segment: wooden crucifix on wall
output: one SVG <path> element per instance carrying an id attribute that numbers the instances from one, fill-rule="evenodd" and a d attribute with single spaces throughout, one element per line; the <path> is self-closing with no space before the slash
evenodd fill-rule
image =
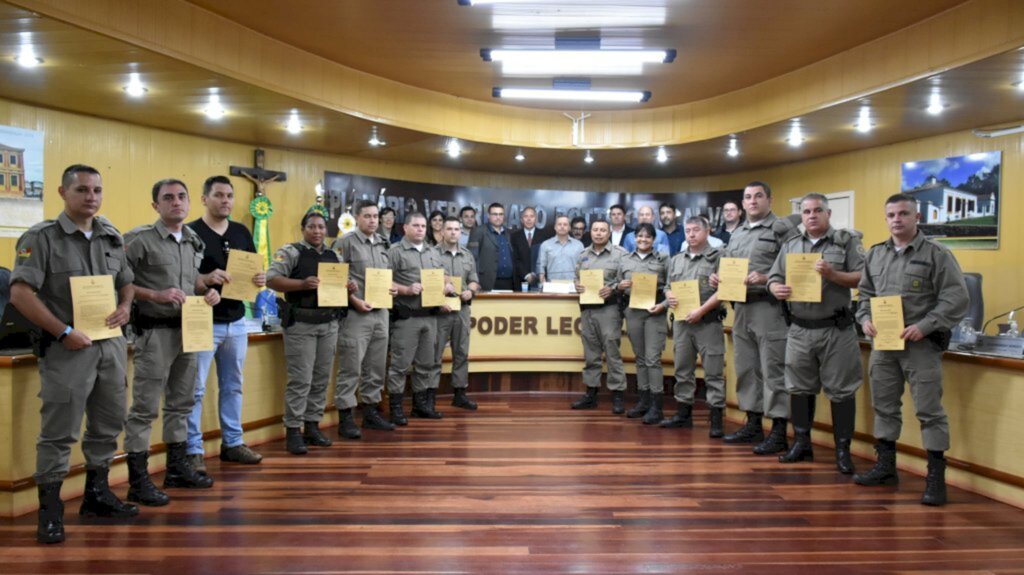
<path id="1" fill-rule="evenodd" d="M 255 167 L 251 168 L 238 166 L 230 166 L 230 174 L 234 176 L 242 176 L 247 178 L 254 184 L 256 197 L 265 196 L 266 190 L 266 185 L 272 182 L 285 182 L 287 178 L 287 173 L 264 169 L 265 155 L 264 150 L 257 148 L 255 151 Z"/>

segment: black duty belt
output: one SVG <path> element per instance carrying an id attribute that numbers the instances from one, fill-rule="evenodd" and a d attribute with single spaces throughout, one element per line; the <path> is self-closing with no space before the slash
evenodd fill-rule
<path id="1" fill-rule="evenodd" d="M 167 329 L 180 329 L 182 324 L 181 316 L 168 317 L 164 318 L 155 318 L 139 315 L 135 321 L 135 326 L 137 330 L 145 330 L 162 328 Z"/>
<path id="2" fill-rule="evenodd" d="M 319 324 L 328 323 L 336 319 L 339 319 L 344 316 L 343 310 L 332 308 L 302 308 L 292 307 L 290 311 L 295 322 L 314 324 Z"/>
<path id="3" fill-rule="evenodd" d="M 619 302 L 617 298 L 611 298 L 611 300 L 607 301 L 603 304 L 580 304 L 581 311 L 587 310 L 591 310 L 602 309 L 606 307 L 619 305 Z"/>
<path id="4" fill-rule="evenodd" d="M 831 328 L 846 329 L 853 326 L 854 320 L 852 314 L 844 311 L 827 318 L 817 319 L 806 319 L 793 315 L 789 316 L 789 321 L 793 324 L 805 329 L 824 329 Z"/>
<path id="5" fill-rule="evenodd" d="M 748 291 L 745 302 L 735 302 L 738 303 L 751 303 L 763 301 L 767 301 L 771 303 L 778 303 L 779 300 L 775 298 L 772 294 L 766 291 L 764 292 L 750 292 Z"/>

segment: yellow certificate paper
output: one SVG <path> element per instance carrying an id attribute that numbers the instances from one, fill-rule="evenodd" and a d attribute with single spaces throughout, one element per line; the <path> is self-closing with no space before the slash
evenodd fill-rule
<path id="1" fill-rule="evenodd" d="M 392 306 L 392 297 L 390 293 L 390 289 L 392 285 L 392 270 L 388 269 L 370 268 L 366 268 L 365 273 L 366 277 L 365 282 L 364 298 L 365 302 L 374 308 L 390 309 Z"/>
<path id="2" fill-rule="evenodd" d="M 453 311 L 457 311 L 461 310 L 461 299 L 460 295 L 462 291 L 462 279 L 459 277 L 453 277 L 451 280 L 455 288 L 456 296 L 453 297 L 445 296 L 445 304 Z"/>
<path id="3" fill-rule="evenodd" d="M 871 320 L 877 332 L 873 342 L 873 350 L 905 350 L 905 341 L 899 337 L 904 328 L 904 322 L 901 296 L 871 297 Z"/>
<path id="4" fill-rule="evenodd" d="M 334 263 L 322 262 L 318 264 L 317 276 L 320 281 L 317 291 L 318 307 L 348 307 L 348 291 L 346 286 L 349 274 L 349 263 Z"/>
<path id="5" fill-rule="evenodd" d="M 684 319 L 688 313 L 701 307 L 699 283 L 698 280 L 686 280 L 682 281 L 671 282 L 670 288 L 678 303 L 674 311 L 677 316 Z"/>
<path id="6" fill-rule="evenodd" d="M 785 262 L 786 268 L 785 284 L 793 290 L 789 301 L 797 302 L 820 303 L 822 295 L 822 277 L 815 269 L 815 263 L 821 259 L 821 253 L 787 253 Z"/>
<path id="7" fill-rule="evenodd" d="M 243 301 L 254 302 L 262 289 L 252 282 L 253 276 L 264 271 L 264 260 L 262 255 L 242 250 L 230 249 L 228 255 L 227 267 L 226 271 L 233 280 L 224 284 L 221 294 L 222 298 Z"/>
<path id="8" fill-rule="evenodd" d="M 108 328 L 105 321 L 116 309 L 116 299 L 112 275 L 101 276 L 79 276 L 70 278 L 70 285 L 72 294 L 74 328 L 87 336 L 94 341 L 122 336 L 121 328 Z"/>
<path id="9" fill-rule="evenodd" d="M 748 258 L 721 258 L 718 273 L 719 278 L 718 293 L 718 298 L 723 301 L 746 302 L 747 288 L 744 281 L 748 275 L 749 262 Z"/>
<path id="10" fill-rule="evenodd" d="M 445 304 L 445 300 L 444 289 L 445 285 L 444 270 L 440 268 L 420 269 L 420 282 L 423 287 L 421 294 L 421 306 L 425 308 L 441 306 Z"/>
<path id="11" fill-rule="evenodd" d="M 208 305 L 203 296 L 187 296 L 185 302 L 182 306 L 182 350 L 186 353 L 205 351 L 210 351 L 214 349 L 213 328 L 213 307 Z"/>
<path id="12" fill-rule="evenodd" d="M 630 289 L 630 308 L 647 310 L 654 306 L 656 302 L 657 280 L 657 275 L 648 273 L 632 273 L 630 278 L 632 283 Z"/>
<path id="13" fill-rule="evenodd" d="M 579 283 L 584 287 L 585 291 L 581 293 L 579 303 L 582 305 L 600 305 L 605 303 L 604 299 L 600 297 L 599 292 L 604 286 L 604 269 L 591 269 L 589 270 L 581 270 Z"/>

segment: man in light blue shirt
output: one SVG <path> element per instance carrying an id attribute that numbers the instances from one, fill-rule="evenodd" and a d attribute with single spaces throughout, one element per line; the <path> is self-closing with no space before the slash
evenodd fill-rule
<path id="1" fill-rule="evenodd" d="M 538 258 L 537 271 L 541 283 L 556 280 L 575 280 L 575 266 L 577 258 L 584 248 L 583 243 L 569 236 L 570 222 L 568 215 L 561 214 L 556 217 L 554 228 L 556 235 L 541 244 Z"/>
<path id="2" fill-rule="evenodd" d="M 667 234 L 663 231 L 656 228 L 656 237 L 654 242 L 653 249 L 668 256 L 670 255 L 670 246 Z M 637 217 L 638 225 L 641 223 L 649 223 L 655 226 L 655 214 L 653 209 L 649 206 L 641 206 L 637 212 Z M 631 253 L 636 250 L 635 232 L 630 232 L 624 239 L 622 247 Z"/>

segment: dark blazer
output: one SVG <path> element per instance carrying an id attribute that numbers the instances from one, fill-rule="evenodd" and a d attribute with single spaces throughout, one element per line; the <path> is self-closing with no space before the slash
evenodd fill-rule
<path id="1" fill-rule="evenodd" d="M 539 256 L 540 244 L 553 235 L 552 231 L 538 228 L 534 228 L 534 232 L 531 245 L 527 242 L 525 230 L 521 228 L 511 233 L 511 242 L 513 257 L 515 280 L 518 284 L 522 282 L 527 274 L 536 272 L 536 264 Z M 536 278 L 533 283 L 537 282 Z"/>
<path id="2" fill-rule="evenodd" d="M 622 246 L 625 238 L 627 236 L 631 233 L 636 230 L 628 225 L 628 224 L 624 226 L 623 232 L 618 241 L 615 245 Z M 609 241 L 611 241 L 611 230 L 610 232 Z"/>
<path id="3" fill-rule="evenodd" d="M 490 231 L 490 224 L 485 225 L 475 226 L 471 232 L 466 246 L 473 255 L 476 260 L 480 286 L 482 291 L 493 291 L 497 273 L 498 247 L 495 237 Z M 520 280 L 514 278 L 513 285 L 513 291 L 520 291 Z M 506 237 L 511 236 L 507 227 L 502 234 Z M 513 276 L 515 274 L 514 250 L 513 252 Z"/>

